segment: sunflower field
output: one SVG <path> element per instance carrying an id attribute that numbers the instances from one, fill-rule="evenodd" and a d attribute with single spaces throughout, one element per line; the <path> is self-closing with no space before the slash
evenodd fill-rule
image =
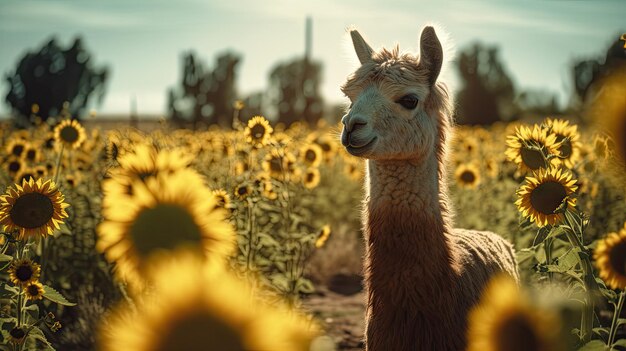
<path id="1" fill-rule="evenodd" d="M 341 305 L 330 315 L 311 306 L 311 299 L 330 296 L 327 286 L 337 271 L 362 276 L 360 262 L 362 251 L 360 215 L 365 164 L 343 151 L 338 136 L 341 127 L 320 122 L 317 126 L 272 124 L 262 116 L 234 116 L 234 129 L 209 128 L 197 131 L 174 129 L 163 120 L 154 130 L 86 128 L 65 111 L 44 123 L 37 119 L 35 106 L 32 119 L 38 121 L 32 129 L 14 129 L 6 123 L 0 130 L 0 335 L 0 350 L 325 350 L 361 348 L 363 342 L 348 346 L 334 321 L 342 316 Z M 448 167 L 450 191 L 457 227 L 494 231 L 509 240 L 516 248 L 522 287 L 501 276 L 492 281 L 469 319 L 469 350 L 589 350 L 626 349 L 625 319 L 622 315 L 626 282 L 626 204 L 623 177 L 623 135 L 549 116 L 537 123 L 496 124 L 488 128 L 456 126 Z"/>

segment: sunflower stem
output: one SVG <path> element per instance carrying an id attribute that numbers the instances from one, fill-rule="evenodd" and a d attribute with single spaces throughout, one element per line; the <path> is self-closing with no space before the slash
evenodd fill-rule
<path id="1" fill-rule="evenodd" d="M 59 172 L 60 174 L 61 162 L 64 150 L 64 144 L 62 144 L 60 152 L 58 157 L 57 160 L 55 172 L 55 175 L 53 179 L 54 183 L 56 184 L 58 180 Z"/>
<path id="2" fill-rule="evenodd" d="M 619 317 L 621 313 L 623 307 L 625 295 L 625 291 L 623 289 L 620 294 L 618 302 L 615 308 L 610 331 L 609 335 L 609 339 L 607 345 L 608 345 L 611 350 L 613 347 L 614 340 L 617 333 L 618 323 Z"/>

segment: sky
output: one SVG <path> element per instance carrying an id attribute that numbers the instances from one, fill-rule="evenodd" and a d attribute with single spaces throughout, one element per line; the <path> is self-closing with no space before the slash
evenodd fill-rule
<path id="1" fill-rule="evenodd" d="M 475 41 L 499 46 L 501 57 L 518 87 L 557 93 L 561 104 L 565 104 L 572 88 L 570 73 L 573 60 L 581 58 L 600 58 L 614 39 L 626 31 L 626 7 L 622 0 L 583 1 L 579 0 L 472 1 L 362 0 L 323 0 L 309 1 L 287 0 L 133 0 L 29 0 L 1 0 L 0 5 L 0 75 L 11 72 L 25 52 L 40 47 L 53 36 L 66 47 L 79 34 L 97 64 L 108 65 L 112 72 L 103 104 L 92 107 L 101 114 L 128 113 L 132 96 L 136 97 L 139 114 L 163 114 L 166 110 L 166 90 L 178 84 L 182 73 L 181 54 L 192 49 L 212 67 L 218 53 L 231 50 L 244 58 L 238 69 L 237 88 L 241 94 L 267 89 L 269 71 L 278 63 L 304 54 L 305 17 L 313 18 L 313 58 L 324 62 L 322 94 L 329 103 L 346 102 L 338 88 L 358 64 L 346 32 L 349 27 L 356 27 L 374 49 L 399 44 L 401 51 L 417 52 L 420 29 L 427 24 L 435 24 L 447 34 L 447 64 L 441 77 L 455 90 L 459 84 L 454 67 L 453 53 Z M 0 116 L 10 111 L 4 100 L 9 87 L 3 79 L 0 83 Z"/>

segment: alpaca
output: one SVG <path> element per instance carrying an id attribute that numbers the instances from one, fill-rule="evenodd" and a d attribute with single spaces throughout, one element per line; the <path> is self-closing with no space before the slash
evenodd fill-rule
<path id="1" fill-rule="evenodd" d="M 352 103 L 342 122 L 341 142 L 350 154 L 366 159 L 365 199 L 362 214 L 366 247 L 364 268 L 367 299 L 365 343 L 369 351 L 432 350 L 464 350 L 466 345 L 467 313 L 477 302 L 485 285 L 494 274 L 504 271 L 519 281 L 513 246 L 495 233 L 452 229 L 451 211 L 448 202 L 445 168 L 446 144 L 451 128 L 452 103 L 445 85 L 437 81 L 442 66 L 443 49 L 433 27 L 425 27 L 421 33 L 419 57 L 399 53 L 398 49 L 374 51 L 356 30 L 349 31 L 361 65 L 347 80 L 341 89 Z"/>

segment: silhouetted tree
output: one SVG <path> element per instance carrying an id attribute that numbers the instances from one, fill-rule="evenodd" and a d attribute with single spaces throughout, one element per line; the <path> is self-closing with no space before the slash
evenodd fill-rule
<path id="1" fill-rule="evenodd" d="M 462 82 L 462 86 L 457 96 L 457 119 L 460 124 L 490 124 L 500 120 L 510 119 L 514 112 L 513 100 L 515 95 L 514 85 L 499 57 L 498 48 L 494 46 L 489 47 L 476 42 L 474 45 L 460 52 L 457 67 Z"/>
<path id="2" fill-rule="evenodd" d="M 619 66 L 626 65 L 626 49 L 624 49 L 624 41 L 620 40 L 621 34 L 616 34 L 611 37 L 612 44 L 608 49 L 603 59 L 581 59 L 574 62 L 572 69 L 572 75 L 574 83 L 575 102 L 584 102 L 588 96 L 589 92 L 598 81 L 614 72 Z"/>
<path id="3" fill-rule="evenodd" d="M 6 80 L 9 85 L 9 91 L 6 97 L 6 101 L 12 108 L 17 115 L 17 124 L 27 124 L 31 109 L 35 103 L 39 106 L 38 115 L 45 119 L 60 112 L 64 102 L 69 102 L 69 111 L 74 118 L 79 118 L 84 111 L 92 95 L 96 92 L 100 103 L 104 95 L 104 86 L 109 74 L 108 67 L 95 67 L 92 61 L 92 55 L 84 48 L 81 38 L 76 38 L 71 46 L 65 50 L 57 44 L 54 38 L 36 52 L 29 52 L 21 58 L 14 72 L 6 74 Z"/>
<path id="4" fill-rule="evenodd" d="M 216 67 L 212 70 L 207 69 L 203 63 L 198 60 L 192 51 L 183 56 L 183 68 L 181 86 L 180 90 L 172 89 L 168 90 L 168 106 L 170 118 L 179 123 L 192 122 L 195 128 L 199 123 L 218 124 L 223 127 L 231 127 L 233 110 L 232 104 L 236 99 L 236 89 L 235 85 L 236 75 L 236 68 L 241 60 L 238 55 L 228 52 L 219 55 L 216 61 Z"/>
<path id="5" fill-rule="evenodd" d="M 270 83 L 269 92 L 271 103 L 276 109 L 277 120 L 288 126 L 297 121 L 304 121 L 314 126 L 323 114 L 323 101 L 319 91 L 319 86 L 321 81 L 322 69 L 322 64 L 305 58 L 301 58 L 278 64 L 273 68 L 270 74 Z"/>

